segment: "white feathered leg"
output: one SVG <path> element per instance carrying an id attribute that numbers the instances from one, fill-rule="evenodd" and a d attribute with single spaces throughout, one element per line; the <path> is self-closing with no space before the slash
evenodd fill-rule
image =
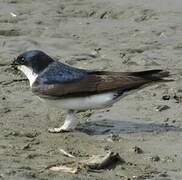
<path id="1" fill-rule="evenodd" d="M 73 130 L 76 126 L 75 116 L 75 112 L 73 110 L 69 110 L 66 116 L 64 124 L 60 127 L 56 128 L 51 128 L 47 130 L 51 133 L 56 133 L 65 132 Z"/>

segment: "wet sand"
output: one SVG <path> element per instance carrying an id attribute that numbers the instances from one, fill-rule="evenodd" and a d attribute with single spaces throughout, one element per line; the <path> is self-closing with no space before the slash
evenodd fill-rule
<path id="1" fill-rule="evenodd" d="M 27 179 L 87 179 L 91 180 L 100 179 L 135 179 L 178 180 L 182 179 L 182 111 L 181 104 L 174 99 L 175 92 L 179 98 L 182 94 L 182 80 L 181 76 L 182 62 L 182 0 L 153 1 L 145 0 L 134 1 L 130 0 L 95 0 L 91 1 L 87 0 L 52 1 L 48 0 L 27 1 L 21 0 L 1 0 L 0 5 L 1 9 L 0 14 L 0 129 L 0 179 L 22 180 Z M 83 112 L 78 114 L 79 124 L 76 132 L 57 134 L 51 134 L 47 132 L 48 127 L 59 126 L 64 120 L 65 111 L 48 107 L 32 94 L 29 88 L 29 84 L 21 73 L 17 74 L 10 67 L 10 61 L 20 53 L 32 49 L 41 49 L 53 57 L 74 66 L 82 68 L 118 71 L 131 71 L 152 69 L 156 68 L 167 69 L 173 74 L 174 82 L 160 83 L 143 89 L 122 99 L 110 108 L 102 110 Z M 113 168 L 97 172 L 84 171 L 77 174 L 71 174 L 60 172 L 53 172 L 45 168 L 53 164 L 62 164 L 66 161 L 64 156 L 60 153 L 59 149 L 63 149 L 71 153 L 78 158 L 84 158 L 110 151 L 118 152 L 125 162 Z M 170 100 L 165 100 L 164 95 L 169 95 Z M 138 151 L 137 147 L 141 148 L 143 152 Z"/>

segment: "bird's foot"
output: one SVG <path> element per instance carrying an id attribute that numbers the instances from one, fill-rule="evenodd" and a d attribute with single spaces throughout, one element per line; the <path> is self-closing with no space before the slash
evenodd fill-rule
<path id="1" fill-rule="evenodd" d="M 59 128 L 49 128 L 48 131 L 50 133 L 63 133 L 70 132 L 72 130 L 70 129 L 64 129 L 61 127 Z"/>
<path id="2" fill-rule="evenodd" d="M 50 128 L 49 127 L 48 132 L 53 133 L 63 133 L 73 131 L 74 127 L 75 127 L 75 123 L 74 118 L 75 120 L 74 112 L 73 110 L 69 110 L 64 123 L 63 125 L 57 128 Z"/>

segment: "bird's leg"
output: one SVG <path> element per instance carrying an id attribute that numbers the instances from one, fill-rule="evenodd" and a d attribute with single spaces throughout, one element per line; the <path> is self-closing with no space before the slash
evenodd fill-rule
<path id="1" fill-rule="evenodd" d="M 66 116 L 64 124 L 60 127 L 56 128 L 51 128 L 47 130 L 51 133 L 55 133 L 66 132 L 73 130 L 76 125 L 75 117 L 75 113 L 74 110 L 69 110 Z"/>

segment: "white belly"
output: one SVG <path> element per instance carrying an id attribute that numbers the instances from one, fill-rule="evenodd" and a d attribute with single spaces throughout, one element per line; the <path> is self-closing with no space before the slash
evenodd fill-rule
<path id="1" fill-rule="evenodd" d="M 60 99 L 52 100 L 45 99 L 46 102 L 52 107 L 56 107 L 64 109 L 81 110 L 93 109 L 104 108 L 113 104 L 119 98 L 116 98 L 116 92 L 106 92 L 108 93 L 104 93 L 96 95 L 92 95 L 84 97 L 76 97 L 64 98 Z"/>

